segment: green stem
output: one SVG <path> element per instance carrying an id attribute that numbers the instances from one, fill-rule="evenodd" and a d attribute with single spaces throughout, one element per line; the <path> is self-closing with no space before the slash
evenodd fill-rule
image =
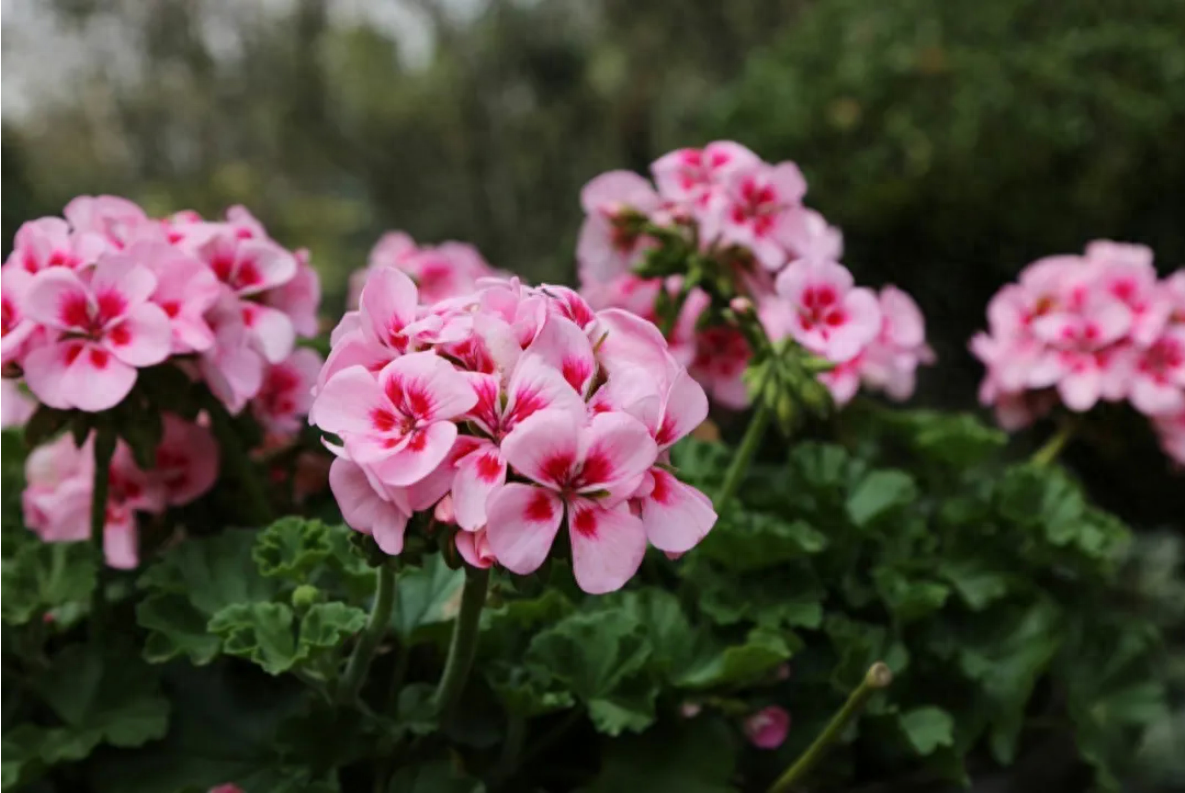
<path id="1" fill-rule="evenodd" d="M 725 475 L 724 481 L 715 500 L 715 508 L 718 513 L 722 513 L 730 500 L 735 494 L 743 480 L 755 455 L 763 440 L 771 418 L 770 408 L 759 392 L 759 401 L 742 441 Z"/>
<path id="2" fill-rule="evenodd" d="M 446 664 L 434 696 L 434 703 L 444 728 L 450 721 L 461 696 L 477 649 L 480 615 L 486 599 L 490 574 L 489 569 L 481 569 L 467 566 L 459 613 L 454 626 Z"/>
<path id="3" fill-rule="evenodd" d="M 376 592 L 369 619 L 354 648 L 337 692 L 338 702 L 351 703 L 357 698 L 365 680 L 371 661 L 388 627 L 395 598 L 395 574 L 393 566 L 388 562 L 377 568 Z"/>
<path id="4" fill-rule="evenodd" d="M 107 568 L 105 560 L 104 539 L 109 487 L 109 473 L 116 446 L 116 437 L 113 426 L 101 421 L 95 432 L 93 452 L 94 456 L 94 473 L 90 523 L 91 532 L 90 539 L 98 560 L 98 570 L 91 603 L 91 624 L 92 637 L 98 640 L 106 630 L 107 610 L 106 598 Z"/>
<path id="5" fill-rule="evenodd" d="M 664 337 L 669 339 L 674 329 L 677 324 L 681 313 L 689 297 L 692 288 L 692 284 L 685 282 L 681 287 L 667 315 L 662 319 L 660 331 Z"/>
<path id="6" fill-rule="evenodd" d="M 527 720 L 521 713 L 511 712 L 508 716 L 507 731 L 498 762 L 492 774 L 492 787 L 496 789 L 512 777 L 519 767 L 519 759 L 521 755 L 526 733 Z"/>
<path id="7" fill-rule="evenodd" d="M 245 509 L 247 521 L 255 526 L 266 526 L 273 521 L 274 517 L 263 479 L 258 468 L 252 460 L 239 435 L 235 430 L 230 416 L 225 407 L 217 398 L 210 394 L 205 401 L 208 414 L 221 451 L 221 461 L 224 468 L 241 487 L 246 500 Z"/>
<path id="8" fill-rule="evenodd" d="M 1046 467 L 1052 464 L 1058 457 L 1074 434 L 1074 426 L 1070 422 L 1061 425 L 1055 434 L 1039 449 L 1034 454 L 1031 459 L 1032 464 L 1039 467 Z"/>
<path id="9" fill-rule="evenodd" d="M 787 793 L 807 776 L 820 761 L 828 749 L 838 738 L 853 719 L 857 716 L 873 693 L 888 686 L 892 680 L 892 674 L 888 666 L 881 662 L 877 662 L 869 669 L 860 685 L 851 693 L 843 706 L 833 717 L 823 731 L 807 749 L 783 775 L 768 788 L 768 793 Z"/>

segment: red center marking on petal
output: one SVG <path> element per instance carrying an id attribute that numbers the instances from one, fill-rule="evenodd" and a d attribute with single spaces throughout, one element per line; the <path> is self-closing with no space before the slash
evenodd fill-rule
<path id="1" fill-rule="evenodd" d="M 527 506 L 525 512 L 527 519 L 533 522 L 543 522 L 550 521 L 554 515 L 553 506 L 547 492 L 541 489 L 537 489 Z"/>
<path id="2" fill-rule="evenodd" d="M 598 527 L 596 516 L 593 511 L 589 509 L 576 511 L 572 524 L 572 528 L 582 536 L 591 538 L 596 536 Z"/>
<path id="3" fill-rule="evenodd" d="M 425 448 L 427 441 L 427 433 L 423 431 L 416 431 L 411 434 L 407 448 L 413 452 L 420 452 Z"/>
<path id="4" fill-rule="evenodd" d="M 107 338 L 114 344 L 118 346 L 123 346 L 128 344 L 131 340 L 131 334 L 124 322 L 112 328 L 108 333 Z"/>
<path id="5" fill-rule="evenodd" d="M 92 365 L 97 369 L 105 369 L 109 361 L 109 354 L 104 350 L 97 348 L 91 348 L 89 354 Z"/>
<path id="6" fill-rule="evenodd" d="M 72 345 L 69 345 L 65 348 L 63 357 L 65 365 L 69 365 L 73 363 L 83 351 L 84 347 L 80 344 L 76 344 Z"/>
<path id="7" fill-rule="evenodd" d="M 99 322 L 105 323 L 122 315 L 125 311 L 127 307 L 127 303 L 123 296 L 117 292 L 113 291 L 105 291 L 97 296 L 98 309 L 99 313 Z"/>
<path id="8" fill-rule="evenodd" d="M 489 453 L 482 456 L 478 459 L 477 468 L 478 476 L 482 479 L 488 482 L 495 482 L 501 474 L 501 462 L 496 454 Z"/>
<path id="9" fill-rule="evenodd" d="M 77 328 L 90 328 L 90 315 L 88 303 L 84 294 L 71 293 L 64 296 L 59 308 L 59 319 L 66 326 Z"/>
<path id="10" fill-rule="evenodd" d="M 579 392 L 583 389 L 584 383 L 590 373 L 590 367 L 588 362 L 582 359 L 576 358 L 565 358 L 562 364 L 562 372 L 565 379 L 573 388 Z"/>
<path id="11" fill-rule="evenodd" d="M 661 446 L 665 446 L 675 440 L 676 427 L 674 419 L 669 415 L 665 415 L 655 438 L 656 443 Z"/>
<path id="12" fill-rule="evenodd" d="M 239 268 L 236 278 L 236 287 L 243 288 L 257 285 L 262 282 L 262 277 L 255 261 L 249 259 L 242 262 Z"/>
<path id="13" fill-rule="evenodd" d="M 669 504 L 671 498 L 672 492 L 669 479 L 670 475 L 660 469 L 656 469 L 651 473 L 653 474 L 654 486 L 650 496 L 651 499 L 661 504 Z"/>
<path id="14" fill-rule="evenodd" d="M 371 414 L 371 421 L 376 430 L 383 432 L 389 432 L 395 428 L 397 421 L 396 417 L 388 410 L 381 408 L 375 408 Z"/>
<path id="15" fill-rule="evenodd" d="M 570 472 L 574 461 L 571 455 L 561 453 L 548 458 L 542 463 L 541 468 L 545 476 L 557 484 L 566 484 L 570 476 Z"/>
<path id="16" fill-rule="evenodd" d="M 167 316 L 171 318 L 175 318 L 179 315 L 181 307 L 179 301 L 167 301 L 161 305 Z"/>
<path id="17" fill-rule="evenodd" d="M 603 452 L 595 450 L 589 453 L 582 467 L 580 478 L 582 485 L 591 485 L 606 482 L 611 478 L 615 467 Z"/>

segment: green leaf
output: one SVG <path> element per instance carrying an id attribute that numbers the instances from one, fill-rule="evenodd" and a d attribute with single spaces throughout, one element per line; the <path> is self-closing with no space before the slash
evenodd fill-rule
<path id="1" fill-rule="evenodd" d="M 992 603 L 1006 595 L 1009 589 L 1010 577 L 1006 574 L 992 569 L 986 561 L 976 558 L 966 559 L 944 559 L 940 562 L 939 575 L 953 585 L 956 591 L 969 608 L 976 611 L 981 611 Z"/>
<path id="2" fill-rule="evenodd" d="M 696 549 L 697 555 L 716 561 L 726 568 L 738 572 L 774 567 L 805 555 L 819 553 L 827 546 L 826 537 L 802 520 L 789 521 L 769 514 L 752 512 L 737 506 L 721 517 L 713 530 Z"/>
<path id="3" fill-rule="evenodd" d="M 340 602 L 319 603 L 310 607 L 301 620 L 299 639 L 301 654 L 317 649 L 333 648 L 341 644 L 345 638 L 355 635 L 363 629 L 366 623 L 367 615 L 363 610 Z"/>
<path id="4" fill-rule="evenodd" d="M 775 669 L 791 657 L 792 649 L 781 635 L 761 628 L 750 632 L 744 644 L 704 651 L 675 682 L 677 686 L 693 689 L 705 689 L 725 687 L 744 687 L 770 678 Z"/>
<path id="5" fill-rule="evenodd" d="M 278 584 L 260 576 L 251 555 L 256 532 L 233 530 L 213 537 L 189 539 L 168 551 L 141 576 L 139 584 L 150 593 L 137 606 L 137 622 L 149 631 L 144 646 L 144 659 L 154 663 L 162 663 L 184 654 L 195 664 L 209 663 L 219 651 L 221 640 L 207 629 L 210 619 L 224 608 L 266 601 L 276 593 Z"/>
<path id="6" fill-rule="evenodd" d="M 266 577 L 286 578 L 299 583 L 306 581 L 312 569 L 329 557 L 332 551 L 327 527 L 318 520 L 308 520 L 295 516 L 288 516 L 274 522 L 259 533 L 253 549 L 253 557 L 261 574 Z"/>
<path id="7" fill-rule="evenodd" d="M 87 756 L 95 746 L 105 743 L 120 747 L 135 747 L 162 736 L 166 732 L 170 704 L 159 692 L 156 675 L 135 656 L 113 650 L 103 653 L 86 645 L 70 645 L 57 655 L 48 669 L 33 681 L 34 688 L 66 726 L 47 730 L 40 751 L 46 763 L 77 760 Z"/>
<path id="8" fill-rule="evenodd" d="M 900 716 L 899 723 L 909 742 L 918 754 L 922 756 L 930 755 L 940 746 L 952 746 L 954 742 L 954 720 L 948 712 L 940 708 L 929 706 L 910 710 Z"/>
<path id="9" fill-rule="evenodd" d="M 922 580 L 912 580 L 896 569 L 884 567 L 874 569 L 873 579 L 884 603 L 900 621 L 909 622 L 931 614 L 940 609 L 945 603 L 950 591 L 949 587 L 940 583 Z"/>
<path id="10" fill-rule="evenodd" d="M 676 597 L 668 591 L 652 587 L 624 593 L 620 596 L 623 613 L 642 626 L 643 631 L 651 647 L 650 664 L 663 674 L 668 675 L 687 664 L 695 652 L 696 636 Z"/>
<path id="11" fill-rule="evenodd" d="M 893 411 L 885 417 L 891 426 L 906 437 L 916 453 L 932 461 L 957 470 L 978 464 L 1007 445 L 1008 435 L 997 428 L 987 426 L 973 415 L 964 413 L 950 414 L 936 411 L 916 410 L 912 411 Z"/>
<path id="12" fill-rule="evenodd" d="M 47 543 L 29 532 L 16 546 L 14 554 L 0 561 L 0 581 L 2 585 L 1 613 L 5 622 L 14 625 L 22 625 L 56 608 L 73 603 L 87 603 L 95 584 L 99 560 L 88 542 L 68 543 Z"/>
<path id="13" fill-rule="evenodd" d="M 636 791 L 648 793 L 731 793 L 736 790 L 732 783 L 736 762 L 736 743 L 732 731 L 722 721 L 706 717 L 669 724 L 639 736 L 614 740 L 606 745 L 600 773 L 592 783 L 581 789 L 581 793 L 619 793 Z"/>
<path id="14" fill-rule="evenodd" d="M 454 618 L 459 602 L 460 591 L 464 578 L 463 570 L 449 568 L 440 554 L 425 555 L 422 568 L 401 568 L 397 577 L 397 595 L 392 612 L 391 627 L 403 641 L 415 643 L 423 639 L 416 636 L 417 630 L 426 626 L 449 621 Z"/>
<path id="15" fill-rule="evenodd" d="M 277 675 L 288 670 L 300 659 L 293 629 L 294 615 L 288 604 L 267 602 L 238 604 L 223 608 L 210 619 L 207 630 L 218 635 L 223 640 L 223 651 L 228 654 L 246 658 L 261 666 L 268 674 Z"/>
<path id="16" fill-rule="evenodd" d="M 873 471 L 859 483 L 848 498 L 846 508 L 848 516 L 856 526 L 865 527 L 903 506 L 908 505 L 918 497 L 918 489 L 912 478 L 903 471 L 891 470 Z"/>

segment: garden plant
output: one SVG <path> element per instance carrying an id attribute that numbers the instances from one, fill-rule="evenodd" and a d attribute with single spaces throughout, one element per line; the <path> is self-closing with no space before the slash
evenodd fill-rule
<path id="1" fill-rule="evenodd" d="M 998 428 L 970 414 L 900 408 L 920 377 L 942 377 L 918 303 L 899 285 L 859 286 L 843 263 L 842 233 L 804 201 L 808 185 L 794 162 L 767 163 L 743 145 L 724 140 L 663 155 L 649 176 L 619 170 L 593 178 L 578 197 L 586 215 L 575 250 L 579 287 L 525 284 L 460 242 L 423 246 L 399 231 L 384 235 L 354 279 L 345 316 L 328 322 L 308 252 L 290 249 L 241 206 L 212 221 L 190 211 L 155 219 L 124 198 L 78 196 L 57 216 L 23 224 L 3 268 L 3 789 L 39 791 L 390 791 L 860 791 L 950 789 L 1040 755 L 1088 787 L 1117 790 L 1171 701 L 1162 679 L 1163 642 L 1148 594 L 1130 582 L 1132 533 L 1121 518 L 1099 508 L 1057 457 L 1103 402 L 1145 416 L 1169 463 L 1185 464 L 1185 270 L 1161 278 L 1147 247 L 1103 240 L 1035 262 L 994 297 L 970 350 L 987 367 L 979 399 L 994 409 Z M 1036 424 L 1049 440 L 1034 456 L 1016 452 L 1005 432 Z"/>

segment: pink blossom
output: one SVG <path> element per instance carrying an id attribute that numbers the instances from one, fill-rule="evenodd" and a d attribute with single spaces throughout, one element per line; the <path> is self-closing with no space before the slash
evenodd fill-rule
<path id="1" fill-rule="evenodd" d="M 322 428 L 341 437 L 352 459 L 371 468 L 379 481 L 391 486 L 408 486 L 420 481 L 443 461 L 457 436 L 457 426 L 450 420 L 467 412 L 477 402 L 477 396 L 462 375 L 432 352 L 406 354 L 386 365 L 376 377 L 362 366 L 353 366 L 335 374 L 318 394 L 317 421 Z"/>
<path id="2" fill-rule="evenodd" d="M 162 362 L 169 354 L 171 333 L 166 312 L 148 300 L 157 283 L 150 270 L 115 253 L 101 259 L 88 280 L 65 268 L 49 268 L 35 276 L 26 294 L 28 316 L 59 334 L 57 339 L 30 352 L 24 362 L 25 378 L 33 394 L 50 407 L 99 411 L 115 406 L 127 395 L 137 379 L 136 369 Z"/>
<path id="3" fill-rule="evenodd" d="M 816 211 L 799 206 L 787 210 L 778 228 L 778 239 L 788 252 L 790 259 L 817 259 L 839 261 L 843 250 L 842 234 L 839 229 L 831 225 Z"/>
<path id="4" fill-rule="evenodd" d="M 1176 325 L 1163 333 L 1156 341 L 1146 348 L 1137 352 L 1130 382 L 1129 399 L 1138 410 L 1150 416 L 1175 414 L 1185 410 L 1185 325 Z"/>
<path id="5" fill-rule="evenodd" d="M 0 273 L 0 338 L 0 359 L 6 371 L 11 365 L 19 365 L 24 355 L 32 345 L 38 335 L 45 336 L 37 322 L 26 315 L 27 292 L 34 277 L 19 267 L 5 266 Z"/>
<path id="6" fill-rule="evenodd" d="M 171 331 L 171 353 L 178 354 L 206 351 L 212 347 L 215 340 L 213 331 L 205 316 L 222 294 L 222 289 L 213 272 L 197 259 L 162 242 L 152 242 L 137 246 L 129 253 L 136 261 L 145 261 L 156 277 L 156 285 L 150 299 L 167 314 Z"/>
<path id="7" fill-rule="evenodd" d="M 209 491 L 216 481 L 218 472 L 219 449 L 210 431 L 204 426 L 184 420 L 174 414 L 166 413 L 163 418 L 163 435 L 155 453 L 155 464 L 151 473 L 160 483 L 163 489 L 165 502 L 170 505 L 177 506 L 192 502 Z"/>
<path id="8" fill-rule="evenodd" d="M 66 219 L 75 230 L 99 235 L 115 248 L 120 249 L 138 237 L 152 234 L 150 227 L 154 225 L 139 206 L 124 198 L 107 195 L 95 196 L 78 196 L 67 204 L 63 213 Z"/>
<path id="9" fill-rule="evenodd" d="M 670 152 L 653 163 L 651 169 L 660 195 L 667 201 L 703 208 L 712 196 L 723 189 L 731 177 L 740 171 L 751 169 L 761 164 L 760 158 L 745 147 L 732 141 L 717 141 L 707 144 L 703 149 L 685 148 Z"/>
<path id="10" fill-rule="evenodd" d="M 10 379 L 2 379 L 0 383 L 0 396 L 2 400 L 0 407 L 0 429 L 23 426 L 36 410 L 37 404 L 22 391 L 17 381 Z"/>
<path id="11" fill-rule="evenodd" d="M 649 238 L 637 229 L 637 222 L 658 208 L 659 199 L 649 182 L 639 175 L 626 171 L 612 171 L 594 178 L 581 191 L 581 204 L 587 216 L 580 231 L 577 246 L 577 257 L 583 282 L 606 282 L 628 271 L 639 259 L 641 254 L 650 244 Z"/>
<path id="12" fill-rule="evenodd" d="M 725 246 L 734 245 L 747 249 L 763 267 L 769 270 L 777 270 L 787 262 L 787 254 L 779 240 L 788 210 L 800 205 L 806 190 L 805 180 L 795 164 L 787 162 L 776 166 L 758 165 L 733 174 L 720 192 L 711 199 L 703 214 L 702 240 Z"/>
<path id="13" fill-rule="evenodd" d="M 710 397 L 723 406 L 741 410 L 749 404 L 748 390 L 742 378 L 751 355 L 748 344 L 741 333 L 734 328 L 714 325 L 697 334 L 695 355 L 688 369 L 706 390 Z"/>
<path id="14" fill-rule="evenodd" d="M 857 356 L 881 331 L 882 313 L 876 296 L 871 290 L 856 287 L 849 271 L 838 263 L 822 260 L 799 260 L 786 267 L 777 277 L 777 293 L 787 304 L 788 318 L 785 322 L 787 332 L 808 350 L 836 363 L 843 363 Z"/>
<path id="15" fill-rule="evenodd" d="M 291 435 L 297 432 L 308 414 L 313 400 L 312 390 L 323 363 L 319 353 L 307 348 L 298 348 L 284 362 L 269 365 L 264 372 L 261 387 L 251 402 L 254 414 L 268 432 L 283 435 Z"/>
<path id="16" fill-rule="evenodd" d="M 345 523 L 355 530 L 373 537 L 379 546 L 386 554 L 397 555 L 402 551 L 405 531 L 411 511 L 404 495 L 368 476 L 362 466 L 340 456 L 332 463 L 329 473 L 329 483 L 334 496 L 341 510 Z"/>
<path id="17" fill-rule="evenodd" d="M 657 455 L 657 448 L 643 424 L 623 413 L 596 414 L 587 426 L 576 426 L 566 415 L 544 411 L 521 423 L 503 442 L 502 450 L 508 463 L 534 485 L 512 483 L 501 488 L 487 503 L 489 543 L 500 563 L 515 573 L 524 574 L 537 570 L 547 555 L 566 511 L 576 579 L 584 591 L 597 594 L 619 589 L 636 571 L 646 550 L 646 534 L 641 520 L 632 514 L 623 500 L 634 491 Z"/>
<path id="18" fill-rule="evenodd" d="M 901 401 L 909 398 L 914 391 L 916 370 L 919 364 L 932 364 L 935 356 L 926 343 L 924 317 L 914 300 L 906 293 L 892 286 L 886 286 L 880 291 L 879 298 L 882 320 L 880 332 L 859 357 L 859 376 L 870 387 L 885 391 L 893 399 Z"/>
<path id="19" fill-rule="evenodd" d="M 1085 254 L 1087 261 L 1098 269 L 1099 288 L 1112 297 L 1126 305 L 1132 317 L 1130 333 L 1132 341 L 1141 346 L 1148 345 L 1154 341 L 1167 323 L 1172 310 L 1171 301 L 1158 282 L 1151 249 L 1145 246 L 1100 240 L 1088 244 Z"/>
<path id="20" fill-rule="evenodd" d="M 789 713 L 783 708 L 776 706 L 769 706 L 748 716 L 744 722 L 744 732 L 749 741 L 759 749 L 775 749 L 781 746 L 785 740 L 789 730 L 791 718 Z"/>
<path id="21" fill-rule="evenodd" d="M 483 569 L 489 568 L 498 562 L 491 548 L 485 528 L 473 532 L 463 531 L 457 532 L 454 539 L 457 550 L 465 561 L 472 566 Z"/>
<path id="22" fill-rule="evenodd" d="M 72 230 L 69 223 L 57 217 L 45 217 L 22 224 L 15 236 L 13 250 L 5 262 L 4 270 L 19 269 L 32 275 L 52 267 L 64 267 L 68 269 L 80 269 L 94 264 L 100 255 L 112 247 L 102 235 L 84 230 Z"/>
<path id="23" fill-rule="evenodd" d="M 290 280 L 264 293 L 262 299 L 265 304 L 287 315 L 298 335 L 307 338 L 315 337 L 319 330 L 318 312 L 321 298 L 321 288 L 319 276 L 309 263 L 309 252 L 305 249 L 299 249 L 292 253 L 297 263 L 296 272 Z"/>

